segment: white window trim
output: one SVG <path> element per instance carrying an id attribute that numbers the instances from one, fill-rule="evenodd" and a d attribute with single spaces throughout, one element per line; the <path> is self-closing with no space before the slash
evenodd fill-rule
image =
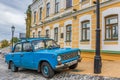
<path id="1" fill-rule="evenodd" d="M 79 18 L 79 43 L 78 41 L 79 45 L 79 48 L 82 49 L 91 49 L 91 45 L 92 37 L 92 16 L 90 15 L 85 15 Z M 81 22 L 86 21 L 84 20 L 89 20 L 90 22 L 90 42 L 89 40 L 90 44 L 88 45 L 89 44 L 85 45 L 86 44 L 82 45 L 84 44 L 80 44 L 81 36 L 81 27 L 82 29 L 81 25 L 82 27 Z"/>
<path id="2" fill-rule="evenodd" d="M 102 50 L 109 50 L 116 51 L 120 51 L 120 22 L 119 24 L 120 20 L 120 7 L 113 7 L 115 8 L 110 8 L 102 12 L 102 32 L 101 30 L 102 34 Z M 104 44 L 105 40 L 104 42 L 105 38 L 105 33 L 104 35 L 105 31 L 105 17 L 109 15 L 113 15 L 111 14 L 118 14 L 118 30 L 119 28 L 118 33 L 118 45 L 113 45 L 115 46 L 111 45 L 106 45 Z"/>
<path id="3" fill-rule="evenodd" d="M 54 34 L 54 29 L 57 28 L 58 28 L 58 45 L 60 41 L 60 28 L 58 23 L 56 24 L 54 24 L 53 29 L 53 40 L 55 35 Z"/>
<path id="4" fill-rule="evenodd" d="M 64 47 L 66 47 L 66 48 L 71 48 L 72 47 L 72 41 L 71 41 L 70 46 L 66 46 L 66 42 L 65 42 L 66 41 L 66 27 L 67 25 L 71 25 L 71 29 L 72 29 L 72 20 L 69 20 L 64 23 Z M 71 34 L 71 38 L 72 38 L 72 34 Z M 71 32 L 72 33 L 72 31 Z M 71 40 L 72 40 L 72 39 Z"/>

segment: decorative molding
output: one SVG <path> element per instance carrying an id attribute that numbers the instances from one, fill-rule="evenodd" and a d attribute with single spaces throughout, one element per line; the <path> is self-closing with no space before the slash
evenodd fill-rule
<path id="1" fill-rule="evenodd" d="M 91 45 L 92 37 L 92 15 L 85 15 L 79 18 L 79 39 L 78 42 L 79 40 L 78 44 L 79 42 L 79 47 L 82 49 L 91 49 Z M 81 36 L 80 38 L 81 34 L 81 22 L 86 20 L 89 20 L 90 22 L 90 41 L 89 45 L 87 44 L 80 44 Z"/>
<path id="2" fill-rule="evenodd" d="M 102 12 L 102 50 L 112 50 L 116 51 L 120 50 L 120 23 L 118 23 L 118 28 L 119 26 L 118 30 L 119 28 L 118 32 L 118 36 L 119 34 L 118 39 L 118 45 L 113 45 L 115 46 L 111 45 L 105 45 L 104 43 L 105 37 L 105 33 L 104 35 L 105 31 L 105 19 L 104 18 L 109 15 L 116 14 L 118 14 L 118 22 L 120 22 L 120 7 L 113 7 L 115 8 L 110 8 Z"/>
<path id="3" fill-rule="evenodd" d="M 67 20 L 66 22 L 64 22 L 64 47 L 69 47 L 70 48 L 72 47 L 72 42 L 70 42 L 70 46 L 66 46 L 66 26 L 71 24 L 71 26 L 72 26 L 72 20 Z M 71 38 L 72 38 L 72 34 L 71 34 Z M 72 27 L 71 27 L 72 28 Z M 72 32 L 71 32 L 72 33 Z"/>

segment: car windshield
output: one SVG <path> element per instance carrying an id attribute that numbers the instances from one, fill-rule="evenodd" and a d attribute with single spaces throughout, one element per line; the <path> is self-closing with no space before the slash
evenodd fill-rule
<path id="1" fill-rule="evenodd" d="M 53 40 L 36 40 L 38 41 L 33 41 L 32 44 L 33 45 L 35 50 L 46 49 L 58 48 L 58 47 L 57 43 Z"/>

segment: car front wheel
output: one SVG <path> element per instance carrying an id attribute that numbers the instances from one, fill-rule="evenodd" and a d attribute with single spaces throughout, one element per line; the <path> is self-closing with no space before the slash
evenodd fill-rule
<path id="1" fill-rule="evenodd" d="M 17 72 L 18 71 L 18 67 L 15 66 L 13 62 L 10 62 L 10 68 L 12 72 Z"/>
<path id="2" fill-rule="evenodd" d="M 52 78 L 54 75 L 55 74 L 53 69 L 51 67 L 47 62 L 43 62 L 41 66 L 41 71 L 44 77 L 48 78 Z"/>

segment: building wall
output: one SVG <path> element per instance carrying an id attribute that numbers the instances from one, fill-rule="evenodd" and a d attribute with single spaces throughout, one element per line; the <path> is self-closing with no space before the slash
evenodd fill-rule
<path id="1" fill-rule="evenodd" d="M 60 46 L 62 47 L 66 47 L 79 48 L 83 50 L 95 50 L 96 44 L 95 46 L 96 38 L 96 21 L 95 4 L 92 2 L 96 0 L 87 0 L 83 2 L 80 2 L 83 0 L 72 0 L 72 5 L 73 7 L 66 9 L 66 0 L 60 0 L 60 4 L 59 9 L 60 7 L 59 13 L 55 14 L 54 12 L 55 8 L 54 4 L 55 2 L 55 0 L 38 0 L 32 4 L 31 5 L 31 17 L 32 15 L 31 22 L 30 35 L 32 35 L 34 31 L 35 35 L 38 35 L 38 31 L 41 31 L 41 35 L 45 35 L 45 30 L 48 29 L 50 30 L 50 38 L 53 38 L 54 40 L 54 28 L 57 27 L 58 27 L 58 44 L 62 45 Z M 120 1 L 118 0 L 100 0 L 101 4 L 100 15 L 100 20 L 101 38 L 101 50 L 106 50 L 111 51 L 109 50 L 116 51 L 120 51 L 120 30 L 118 30 L 119 35 L 118 40 L 108 41 L 105 40 L 105 17 L 109 15 L 116 14 L 118 14 L 118 29 L 120 29 Z M 81 41 L 81 26 L 82 26 L 81 22 L 87 20 L 91 21 L 90 22 L 90 40 L 88 41 Z M 71 42 L 67 42 L 65 41 L 66 35 L 66 26 L 68 25 L 71 24 L 72 26 L 72 40 Z M 50 11 L 50 16 L 48 17 L 46 17 L 46 5 L 49 1 L 51 6 Z M 42 20 L 39 20 L 39 8 L 41 7 L 43 8 L 42 13 Z M 36 15 L 36 21 L 34 24 L 34 14 L 35 10 L 37 12 Z M 62 38 L 60 37 L 61 33 L 64 33 L 64 38 Z"/>

